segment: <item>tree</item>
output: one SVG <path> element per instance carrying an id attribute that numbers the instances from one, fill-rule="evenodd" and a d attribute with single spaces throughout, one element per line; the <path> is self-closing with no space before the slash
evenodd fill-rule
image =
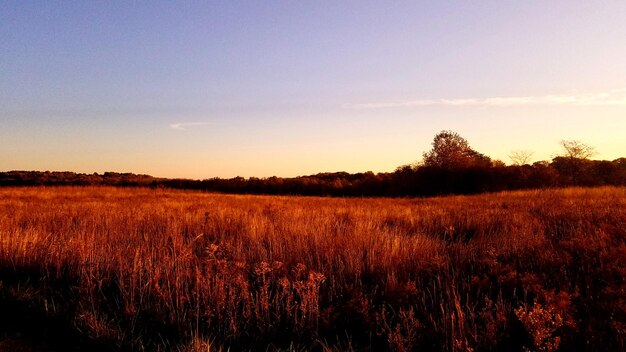
<path id="1" fill-rule="evenodd" d="M 532 151 L 524 150 L 516 150 L 511 152 L 508 156 L 511 160 L 513 164 L 519 166 L 528 164 L 531 160 L 533 153 Z"/>
<path id="2" fill-rule="evenodd" d="M 586 144 L 580 141 L 576 140 L 562 140 L 560 143 L 563 149 L 563 156 L 570 159 L 587 159 L 594 155 L 595 151 L 593 147 Z"/>
<path id="3" fill-rule="evenodd" d="M 581 183 L 581 177 L 584 173 L 586 166 L 589 162 L 588 158 L 595 154 L 594 148 L 582 142 L 575 140 L 563 140 L 559 143 L 563 149 L 562 154 L 556 157 L 552 160 L 552 166 L 567 177 L 571 183 L 576 184 Z"/>
<path id="4" fill-rule="evenodd" d="M 472 149 L 467 141 L 457 133 L 449 130 L 443 130 L 434 137 L 431 150 L 423 154 L 423 161 L 424 165 L 434 167 L 446 169 L 455 169 L 473 167 L 487 167 L 491 166 L 491 159 L 488 157 Z"/>

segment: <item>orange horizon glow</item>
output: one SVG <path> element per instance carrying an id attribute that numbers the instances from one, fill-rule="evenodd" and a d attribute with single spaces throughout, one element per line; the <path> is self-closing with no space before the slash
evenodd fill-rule
<path id="1" fill-rule="evenodd" d="M 392 4 L 366 1 L 357 5 L 344 3 L 219 3 L 210 4 L 144 3 L 4 3 L 0 5 L 0 112 L 0 170 L 64 170 L 87 173 L 113 171 L 182 178 L 298 176 L 327 172 L 390 172 L 399 166 L 418 162 L 439 130 L 452 130 L 464 137 L 475 150 L 507 164 L 512 150 L 533 151 L 532 161 L 549 160 L 560 152 L 559 140 L 579 140 L 596 148 L 595 159 L 611 160 L 626 156 L 626 44 L 626 3 L 588 4 L 565 1 L 510 3 L 493 2 L 454 4 L 413 2 Z"/>

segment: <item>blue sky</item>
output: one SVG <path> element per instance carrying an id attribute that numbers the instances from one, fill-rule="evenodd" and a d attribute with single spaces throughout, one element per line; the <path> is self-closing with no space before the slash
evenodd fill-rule
<path id="1" fill-rule="evenodd" d="M 418 161 L 438 131 L 451 128 L 467 138 L 474 149 L 507 162 L 511 150 L 531 150 L 535 160 L 549 159 L 557 153 L 560 139 L 578 139 L 596 147 L 596 158 L 613 159 L 626 154 L 626 1 L 531 1 L 433 2 L 327 1 L 211 1 L 110 1 L 104 2 L 2 1 L 0 11 L 0 170 L 69 170 L 82 172 L 123 171 L 170 177 L 292 176 L 327 171 L 392 171 L 396 166 Z"/>

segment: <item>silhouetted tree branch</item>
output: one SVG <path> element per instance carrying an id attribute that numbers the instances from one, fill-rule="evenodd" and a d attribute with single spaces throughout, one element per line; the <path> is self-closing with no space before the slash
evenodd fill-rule
<path id="1" fill-rule="evenodd" d="M 529 164 L 534 153 L 532 151 L 524 150 L 516 150 L 511 152 L 508 156 L 511 160 L 513 164 L 519 166 Z"/>

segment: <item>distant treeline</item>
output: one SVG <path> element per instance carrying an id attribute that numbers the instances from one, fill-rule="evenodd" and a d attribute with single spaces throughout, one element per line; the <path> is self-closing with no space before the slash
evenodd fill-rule
<path id="1" fill-rule="evenodd" d="M 267 178 L 248 178 L 238 177 L 227 179 L 216 178 L 201 180 L 156 178 L 151 176 L 126 173 L 105 172 L 104 174 L 87 174 L 68 172 L 54 172 L 20 171 L 0 172 L 0 186 L 69 185 L 96 185 L 162 187 L 180 189 L 189 189 L 228 193 L 255 194 L 278 194 L 340 196 L 425 196 L 449 194 L 468 194 L 508 190 L 573 186 L 626 185 L 626 157 L 612 161 L 600 160 L 578 160 L 576 164 L 562 157 L 558 157 L 549 162 L 538 162 L 531 165 L 511 166 L 474 166 L 457 169 L 448 169 L 431 166 L 404 166 L 391 173 L 376 173 L 369 172 L 352 174 L 344 172 L 326 173 L 290 178 L 271 177 Z"/>
<path id="2" fill-rule="evenodd" d="M 110 172 L 89 174 L 65 172 L 12 171 L 0 173 L 0 186 L 69 185 L 94 185 L 156 187 L 199 190 L 214 192 L 248 194 L 339 196 L 427 196 L 453 194 L 471 194 L 509 190 L 580 186 L 626 185 L 626 158 L 620 158 L 612 161 L 587 159 L 592 150 L 583 143 L 563 141 L 564 154 L 551 160 L 519 165 L 505 165 L 473 150 L 462 137 L 452 131 L 443 131 L 435 137 L 432 150 L 424 154 L 423 163 L 403 166 L 390 173 L 377 173 L 369 172 L 352 174 L 345 172 L 326 173 L 288 178 L 275 177 L 263 178 L 252 177 L 248 178 L 238 177 L 228 179 L 214 178 L 201 180 L 156 178 L 148 175 Z"/>

